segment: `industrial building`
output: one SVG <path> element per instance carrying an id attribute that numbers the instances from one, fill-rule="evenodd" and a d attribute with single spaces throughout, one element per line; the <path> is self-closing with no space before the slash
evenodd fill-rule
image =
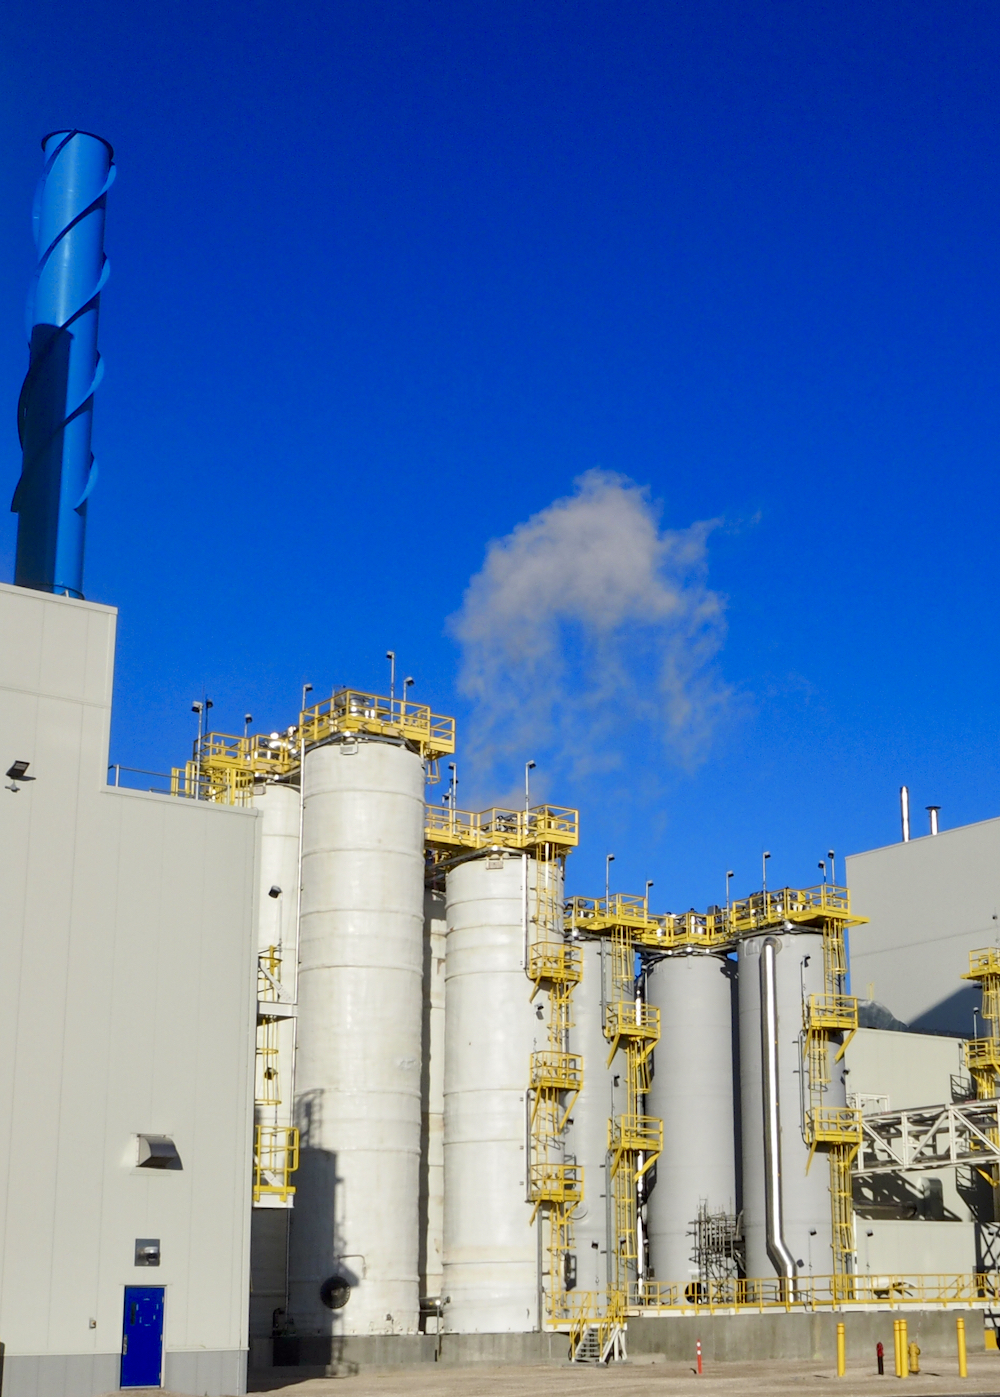
<path id="1" fill-rule="evenodd" d="M 936 1344 L 957 1312 L 992 1331 L 998 1279 L 1000 981 L 995 860 L 998 820 L 850 857 L 846 883 L 757 890 L 696 912 L 655 911 L 644 894 L 574 892 L 571 855 L 586 832 L 575 809 L 544 803 L 467 812 L 457 806 L 455 721 L 403 695 L 340 687 L 318 700 L 310 685 L 277 730 L 232 735 L 201 728 L 192 753 L 163 777 L 108 766 L 115 611 L 83 599 L 84 540 L 106 196 L 114 167 L 106 142 L 74 130 L 47 137 L 40 202 L 39 281 L 23 410 L 16 586 L 0 586 L 0 725 L 8 764 L 0 828 L 11 893 L 3 925 L 5 1069 L 0 1094 L 7 1187 L 0 1210 L 0 1324 L 8 1397 L 86 1397 L 121 1386 L 211 1395 L 245 1391 L 247 1365 L 322 1369 L 348 1362 L 549 1358 L 601 1362 L 687 1345 L 692 1317 L 713 1324 L 720 1352 L 749 1325 L 770 1355 L 792 1354 L 819 1323 L 843 1314 L 866 1343 L 885 1312 L 904 1315 Z"/>

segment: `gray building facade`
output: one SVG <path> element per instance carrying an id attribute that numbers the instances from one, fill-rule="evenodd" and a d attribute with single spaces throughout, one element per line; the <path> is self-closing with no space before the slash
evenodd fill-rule
<path id="1" fill-rule="evenodd" d="M 255 1014 L 256 811 L 107 786 L 116 611 L 96 604 L 0 584 L 0 771 L 27 760 L 32 781 L 7 781 L 0 791 L 0 956 L 0 1338 L 5 1343 L 4 1397 L 86 1397 L 118 1388 L 128 1347 L 130 1296 L 152 1296 L 162 1320 L 159 1384 L 178 1392 L 212 1395 L 244 1392 L 246 1371 Z"/>

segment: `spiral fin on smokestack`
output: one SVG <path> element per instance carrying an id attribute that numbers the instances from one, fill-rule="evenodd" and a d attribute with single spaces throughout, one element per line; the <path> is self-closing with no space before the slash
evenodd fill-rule
<path id="1" fill-rule="evenodd" d="M 22 473 L 10 508 L 19 515 L 14 584 L 82 598 L 86 505 L 98 474 L 91 450 L 93 395 L 103 375 L 97 344 L 99 301 L 110 270 L 103 251 L 106 195 L 114 179 L 113 149 L 104 139 L 75 129 L 52 133 L 42 141 L 45 163 L 34 201 L 33 226 L 37 263 L 27 307 L 29 366 L 18 403 L 18 426 L 22 452 Z"/>

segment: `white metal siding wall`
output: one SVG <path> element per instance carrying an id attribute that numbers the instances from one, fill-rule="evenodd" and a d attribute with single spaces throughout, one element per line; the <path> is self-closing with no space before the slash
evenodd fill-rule
<path id="1" fill-rule="evenodd" d="M 0 1143 L 0 1332 L 7 1346 L 6 1397 L 68 1372 L 66 1391 L 83 1394 L 117 1376 L 125 1284 L 147 1283 L 166 1286 L 165 1349 L 183 1391 L 187 1371 L 201 1392 L 234 1391 L 246 1348 L 253 1030 L 253 961 L 256 818 L 253 813 L 106 787 L 115 614 L 107 607 L 0 586 L 0 732 L 9 757 L 29 759 L 36 781 L 0 799 L 0 844 L 4 867 L 5 907 L 0 927 Z M 137 1131 L 169 1134 L 177 1142 L 183 1171 L 135 1169 Z M 159 1237 L 163 1254 L 160 1268 L 134 1268 L 135 1238 Z"/>
<path id="2" fill-rule="evenodd" d="M 993 819 L 848 857 L 847 874 L 854 910 L 870 919 L 868 924 L 850 928 L 852 992 L 864 998 L 873 982 L 875 999 L 886 1005 L 898 1019 L 925 1032 L 972 1036 L 972 1011 L 980 1001 L 979 988 L 960 979 L 968 969 L 969 951 L 995 944 L 1000 910 L 1000 819 Z"/>

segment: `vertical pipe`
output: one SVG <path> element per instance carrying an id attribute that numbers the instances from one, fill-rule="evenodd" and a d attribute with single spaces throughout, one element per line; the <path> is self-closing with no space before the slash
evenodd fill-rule
<path id="1" fill-rule="evenodd" d="M 34 202 L 33 225 L 37 262 L 28 307 L 29 365 L 18 403 L 18 426 L 22 452 L 22 471 L 10 509 L 19 515 L 15 569 L 15 585 L 82 598 L 86 503 L 97 478 L 91 447 L 93 396 L 103 374 L 97 341 L 100 294 L 109 274 L 103 247 L 107 192 L 115 176 L 112 147 L 102 138 L 75 129 L 52 133 L 42 141 L 45 162 Z"/>
<path id="2" fill-rule="evenodd" d="M 902 835 L 902 842 L 909 842 L 910 836 L 909 805 L 909 793 L 907 785 L 900 788 L 900 808 Z"/>
<path id="3" fill-rule="evenodd" d="M 938 814 L 940 807 L 934 805 L 926 807 L 929 815 L 929 832 L 932 837 L 938 835 Z"/>

